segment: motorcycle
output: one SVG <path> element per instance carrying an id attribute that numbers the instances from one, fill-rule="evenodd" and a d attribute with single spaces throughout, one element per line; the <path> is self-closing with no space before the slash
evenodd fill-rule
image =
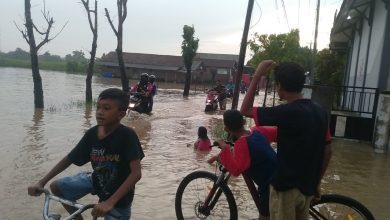
<path id="1" fill-rule="evenodd" d="M 218 106 L 218 102 L 217 93 L 213 91 L 209 91 L 207 94 L 206 101 L 205 112 L 208 112 L 217 110 Z"/>
<path id="2" fill-rule="evenodd" d="M 146 97 L 145 97 L 140 93 L 136 92 L 138 93 L 130 93 L 129 103 L 127 115 L 131 114 L 130 113 L 130 111 L 135 111 L 139 113 L 148 113 L 148 109 L 144 109 L 145 107 L 143 106 L 145 106 L 143 102 L 147 102 L 148 101 Z"/>

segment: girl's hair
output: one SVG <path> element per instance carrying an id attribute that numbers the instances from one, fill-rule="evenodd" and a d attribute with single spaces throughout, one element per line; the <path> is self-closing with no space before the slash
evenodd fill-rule
<path id="1" fill-rule="evenodd" d="M 202 139 L 206 139 L 208 138 L 207 133 L 207 129 L 205 127 L 201 126 L 198 128 L 198 137 Z"/>

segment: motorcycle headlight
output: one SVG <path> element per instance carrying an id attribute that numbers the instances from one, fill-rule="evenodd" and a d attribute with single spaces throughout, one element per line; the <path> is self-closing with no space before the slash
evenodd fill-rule
<path id="1" fill-rule="evenodd" d="M 130 108 L 134 108 L 135 104 L 134 103 L 130 103 L 129 106 Z"/>

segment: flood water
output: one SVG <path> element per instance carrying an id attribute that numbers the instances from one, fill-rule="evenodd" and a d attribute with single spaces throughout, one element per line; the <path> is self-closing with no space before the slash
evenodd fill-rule
<path id="1" fill-rule="evenodd" d="M 0 68 L 0 141 L 0 149 L 2 153 L 0 161 L 0 207 L 1 219 L 42 219 L 42 211 L 43 197 L 31 197 L 27 195 L 27 186 L 37 181 L 74 147 L 87 129 L 96 124 L 94 108 L 84 106 L 85 76 L 65 74 L 61 72 L 41 71 L 43 82 L 45 102 L 45 110 L 34 111 L 33 88 L 31 69 Z M 215 167 L 205 163 L 210 155 L 219 152 L 215 150 L 208 154 L 196 153 L 191 146 L 195 140 L 198 126 L 206 126 L 214 139 L 219 134 L 216 130 L 210 131 L 215 127 L 221 127 L 221 113 L 207 114 L 203 113 L 205 94 L 193 94 L 187 99 L 183 99 L 181 91 L 173 89 L 160 89 L 154 101 L 154 113 L 150 116 L 133 113 L 121 122 L 135 129 L 140 139 L 146 156 L 142 161 L 142 178 L 137 185 L 132 211 L 132 219 L 175 219 L 174 199 L 177 187 L 183 177 L 195 170 L 204 170 L 215 171 Z M 323 184 L 323 191 L 348 195 L 360 201 L 369 208 L 377 219 L 388 219 L 390 215 L 390 155 L 374 154 L 370 145 L 342 140 L 333 140 L 333 157 Z M 257 217 L 254 205 L 242 179 L 237 177 L 231 184 L 239 209 L 240 219 L 252 219 Z M 116 79 L 93 77 L 93 92 L 95 97 L 104 89 L 111 87 L 120 87 L 120 81 Z M 76 173 L 79 169 L 90 170 L 90 164 L 80 167 L 72 166 L 59 176 Z M 91 196 L 81 200 L 85 202 L 96 202 L 96 198 Z M 262 103 L 262 98 L 258 97 L 255 102 Z M 173 87 L 164 84 L 159 87 Z"/>

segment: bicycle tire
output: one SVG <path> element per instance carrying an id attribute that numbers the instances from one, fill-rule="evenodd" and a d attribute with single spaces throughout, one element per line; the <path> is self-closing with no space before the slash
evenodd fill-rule
<path id="1" fill-rule="evenodd" d="M 232 193 L 228 186 L 225 183 L 221 184 L 220 188 L 223 192 L 214 208 L 210 211 L 210 215 L 204 215 L 198 211 L 200 206 L 204 203 L 209 191 L 213 185 L 217 180 L 217 176 L 209 172 L 205 171 L 195 171 L 186 176 L 180 183 L 176 193 L 175 200 L 175 206 L 176 216 L 178 220 L 191 219 L 227 219 L 236 220 L 238 219 L 236 202 Z M 226 216 L 227 213 L 230 216 Z"/>
<path id="2" fill-rule="evenodd" d="M 346 196 L 335 194 L 328 194 L 326 195 L 322 195 L 320 200 L 312 204 L 310 208 L 310 213 L 311 219 L 321 220 L 336 219 L 361 220 L 373 220 L 375 219 L 370 211 L 362 204 L 356 200 Z"/>

